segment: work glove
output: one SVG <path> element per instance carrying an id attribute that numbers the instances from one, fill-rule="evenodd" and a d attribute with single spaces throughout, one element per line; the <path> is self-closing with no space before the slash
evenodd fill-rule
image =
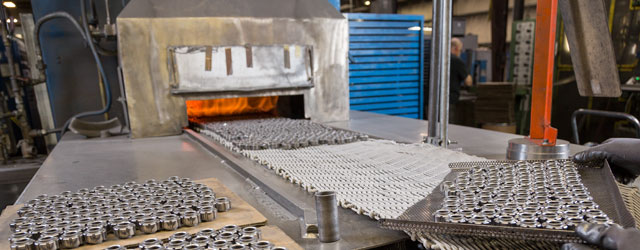
<path id="1" fill-rule="evenodd" d="M 578 163 L 600 162 L 604 160 L 608 161 L 611 167 L 613 173 L 618 181 L 625 184 L 633 181 L 640 173 L 640 139 L 624 138 L 611 138 L 599 145 L 574 155 L 574 161 Z"/>
<path id="2" fill-rule="evenodd" d="M 575 230 L 578 236 L 590 244 L 607 249 L 618 250 L 623 250 L 640 249 L 640 230 L 633 228 L 624 229 L 616 224 L 610 226 L 602 224 L 585 223 L 581 223 Z M 594 249 L 586 245 L 575 243 L 567 243 L 562 246 L 562 250 L 592 250 Z"/>

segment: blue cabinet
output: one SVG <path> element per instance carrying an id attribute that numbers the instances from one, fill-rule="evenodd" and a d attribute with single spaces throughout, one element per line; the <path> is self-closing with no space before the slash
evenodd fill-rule
<path id="1" fill-rule="evenodd" d="M 349 13 L 345 15 L 349 21 L 349 75 L 350 109 L 420 119 L 423 119 L 423 64 L 424 58 L 423 29 L 424 17 L 416 15 L 379 14 Z"/>

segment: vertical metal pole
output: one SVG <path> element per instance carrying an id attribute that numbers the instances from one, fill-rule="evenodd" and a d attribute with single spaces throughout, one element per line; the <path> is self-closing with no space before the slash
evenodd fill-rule
<path id="1" fill-rule="evenodd" d="M 440 5 L 440 1 L 433 1 L 432 20 L 431 48 L 430 59 L 429 89 L 428 108 L 428 132 L 427 143 L 438 145 L 440 142 L 440 137 L 438 128 L 439 94 L 439 70 L 438 66 L 440 62 L 439 53 L 440 48 L 438 42 L 440 38 L 440 29 L 436 27 L 440 24 L 438 9 Z"/>
<path id="2" fill-rule="evenodd" d="M 437 45 L 440 47 L 438 56 L 440 61 L 436 66 L 440 73 L 438 73 L 440 85 L 440 109 L 439 113 L 440 121 L 440 129 L 441 145 L 446 148 L 448 147 L 448 133 L 449 111 L 450 73 L 450 58 L 451 22 L 451 0 L 443 0 L 438 8 L 439 12 L 440 21 L 437 27 L 440 31 L 441 34 Z"/>
<path id="3" fill-rule="evenodd" d="M 449 90 L 450 60 L 451 20 L 451 0 L 446 0 L 442 1 L 433 1 L 432 33 L 431 50 L 431 61 L 429 95 L 428 120 L 428 135 L 427 142 L 436 145 L 440 145 L 446 148 L 448 145 L 448 134 Z"/>

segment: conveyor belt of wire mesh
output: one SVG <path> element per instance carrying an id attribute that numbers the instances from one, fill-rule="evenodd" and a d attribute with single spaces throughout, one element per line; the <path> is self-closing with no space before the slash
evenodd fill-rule
<path id="1" fill-rule="evenodd" d="M 637 187 L 633 186 L 634 187 L 627 186 L 623 184 L 617 183 L 619 189 L 624 202 L 626 207 L 636 222 L 636 228 L 640 228 L 640 191 Z"/>
<path id="2" fill-rule="evenodd" d="M 290 181 L 298 184 L 306 190 L 312 192 L 319 190 L 332 190 L 337 192 L 338 201 L 341 206 L 376 219 L 385 218 L 394 218 L 398 216 L 411 206 L 431 192 L 433 188 L 437 186 L 449 172 L 448 164 L 462 159 L 473 160 L 481 159 L 466 154 L 429 145 L 409 144 L 399 144 L 391 141 L 381 140 L 371 140 L 340 145 L 328 145 L 309 147 L 292 150 L 271 149 L 263 150 L 248 150 L 242 151 L 246 156 L 274 170 L 277 174 Z"/>

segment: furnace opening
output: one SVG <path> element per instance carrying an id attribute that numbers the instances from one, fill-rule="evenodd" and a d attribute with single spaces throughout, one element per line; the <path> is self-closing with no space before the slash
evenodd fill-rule
<path id="1" fill-rule="evenodd" d="M 254 97 L 244 97 L 217 99 L 201 100 L 187 100 L 186 103 L 188 119 L 192 122 L 197 122 L 217 120 L 228 120 L 257 118 L 276 117 L 284 117 L 296 119 L 300 119 L 304 118 L 304 104 L 302 95 L 295 95 L 293 96 L 276 96 Z"/>

